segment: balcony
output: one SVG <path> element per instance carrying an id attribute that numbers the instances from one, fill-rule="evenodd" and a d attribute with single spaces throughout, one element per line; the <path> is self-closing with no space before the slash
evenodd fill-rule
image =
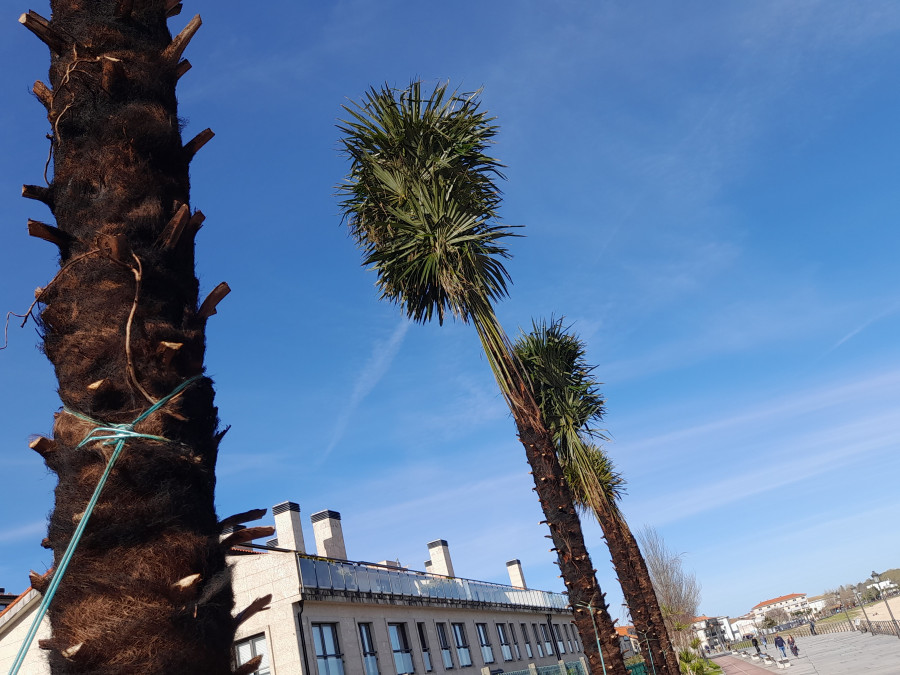
<path id="1" fill-rule="evenodd" d="M 424 599 L 442 603 L 480 603 L 532 610 L 565 612 L 568 608 L 568 597 L 562 594 L 530 589 L 521 589 L 504 585 L 458 578 L 451 578 L 415 571 L 394 569 L 363 563 L 325 559 L 299 555 L 297 557 L 303 596 L 327 594 L 334 591 L 343 594 L 366 595 L 375 594 L 420 600 Z"/>

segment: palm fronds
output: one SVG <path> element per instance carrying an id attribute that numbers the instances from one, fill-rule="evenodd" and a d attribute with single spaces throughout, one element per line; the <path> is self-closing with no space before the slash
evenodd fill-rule
<path id="1" fill-rule="evenodd" d="M 593 368 L 587 364 L 584 344 L 564 326 L 561 319 L 533 322 L 531 333 L 521 334 L 515 343 L 514 349 L 531 383 L 533 395 L 539 406 L 544 420 L 552 434 L 563 469 L 577 505 L 588 510 L 608 509 L 617 514 L 616 503 L 625 490 L 625 480 L 615 469 L 610 459 L 594 442 L 607 439 L 595 425 L 603 418 L 605 401 L 592 374 Z"/>
<path id="2" fill-rule="evenodd" d="M 510 228 L 495 222 L 502 195 L 494 180 L 502 177 L 499 162 L 485 153 L 498 129 L 479 107 L 478 95 L 449 92 L 446 84 L 436 86 L 430 94 L 424 95 L 419 81 L 400 92 L 385 85 L 379 90 L 371 89 L 361 102 L 343 106 L 350 117 L 339 124 L 344 150 L 351 160 L 350 172 L 339 190 L 344 218 L 364 255 L 364 262 L 375 269 L 382 297 L 402 305 L 409 317 L 420 323 L 436 317 L 441 324 L 448 312 L 463 321 L 489 315 L 490 303 L 506 295 L 509 278 L 501 259 L 510 257 L 502 240 L 511 235 Z"/>

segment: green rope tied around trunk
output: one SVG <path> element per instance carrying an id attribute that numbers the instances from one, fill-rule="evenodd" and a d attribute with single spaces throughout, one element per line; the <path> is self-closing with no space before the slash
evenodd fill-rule
<path id="1" fill-rule="evenodd" d="M 70 542 L 55 571 L 40 604 L 36 615 L 9 671 L 9 675 L 16 675 L 24 662 L 25 656 L 35 636 L 79 542 L 92 512 L 106 483 L 114 465 L 128 440 L 138 438 L 168 443 L 172 441 L 164 437 L 136 432 L 134 427 L 156 412 L 190 385 L 203 376 L 198 374 L 181 383 L 169 394 L 144 411 L 132 423 L 122 424 L 100 422 L 67 407 L 62 408 L 66 412 L 95 426 L 76 447 L 80 448 L 93 441 L 102 441 L 104 445 L 115 445 L 114 449 L 99 481 Z"/>

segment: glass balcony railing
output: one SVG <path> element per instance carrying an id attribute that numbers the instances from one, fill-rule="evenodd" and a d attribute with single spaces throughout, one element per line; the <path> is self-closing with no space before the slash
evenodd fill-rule
<path id="1" fill-rule="evenodd" d="M 353 562 L 330 560 L 297 555 L 301 583 L 304 588 L 381 594 L 441 600 L 456 600 L 507 605 L 546 610 L 567 611 L 568 597 L 562 594 L 530 589 L 521 589 L 503 585 L 457 578 L 451 578 L 419 572 L 393 569 Z"/>

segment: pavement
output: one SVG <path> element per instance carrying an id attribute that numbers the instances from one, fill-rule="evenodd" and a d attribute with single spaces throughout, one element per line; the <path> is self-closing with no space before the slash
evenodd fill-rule
<path id="1" fill-rule="evenodd" d="M 801 655 L 795 658 L 787 651 L 791 666 L 787 671 L 791 675 L 900 675 L 900 641 L 897 637 L 856 632 L 847 632 L 795 638 Z M 759 661 L 723 654 L 712 659 L 723 668 L 726 675 L 758 675 L 782 671 L 773 665 L 763 666 Z M 767 653 L 774 658 L 782 658 L 780 653 L 770 641 Z"/>

